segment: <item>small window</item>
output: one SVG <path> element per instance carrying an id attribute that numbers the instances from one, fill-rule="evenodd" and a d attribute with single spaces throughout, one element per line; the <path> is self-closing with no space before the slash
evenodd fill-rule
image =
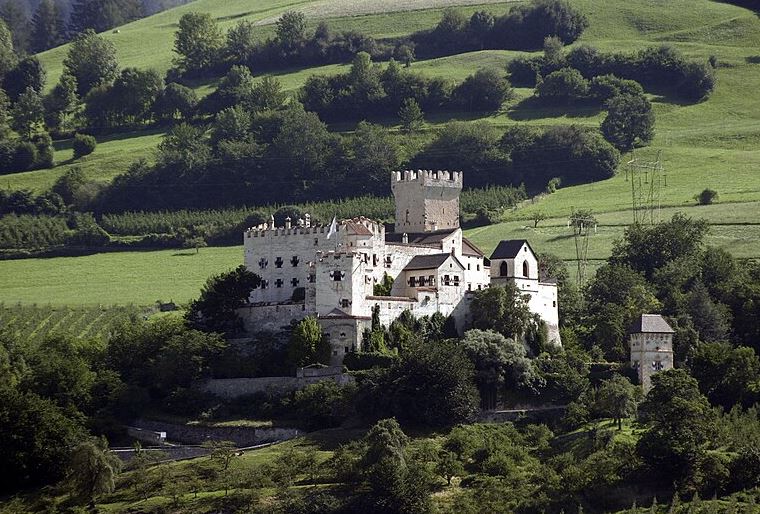
<path id="1" fill-rule="evenodd" d="M 477 271 L 480 271 L 480 265 L 479 263 L 476 267 Z"/>
<path id="2" fill-rule="evenodd" d="M 345 332 L 341 332 L 340 335 L 341 338 L 345 338 L 346 337 L 346 333 Z"/>
<path id="3" fill-rule="evenodd" d="M 504 277 L 508 276 L 508 266 L 506 261 L 502 261 L 500 265 L 500 276 Z"/>
<path id="4" fill-rule="evenodd" d="M 527 260 L 523 262 L 523 275 L 524 277 L 528 277 L 529 275 L 529 265 L 527 261 Z"/>
<path id="5" fill-rule="evenodd" d="M 300 281 L 299 280 L 298 278 L 293 278 L 291 281 L 291 283 L 293 287 L 297 287 L 298 286 Z"/>
<path id="6" fill-rule="evenodd" d="M 415 287 L 415 277 L 411 276 L 413 277 L 409 277 L 408 281 L 408 285 L 411 287 Z"/>
<path id="7" fill-rule="evenodd" d="M 297 267 L 299 263 L 300 260 L 299 257 L 294 255 L 291 259 L 290 261 L 293 267 Z"/>
<path id="8" fill-rule="evenodd" d="M 275 265 L 277 268 L 281 268 L 283 263 L 283 261 L 281 257 L 277 257 L 275 261 Z"/>
<path id="9" fill-rule="evenodd" d="M 266 268 L 268 264 L 268 260 L 261 258 L 258 263 L 261 269 L 265 269 Z"/>
<path id="10" fill-rule="evenodd" d="M 435 285 L 435 276 L 433 275 L 429 275 L 428 278 L 428 283 L 431 287 Z"/>
<path id="11" fill-rule="evenodd" d="M 316 279 L 316 275 L 314 274 L 309 274 L 307 279 L 309 283 L 315 283 Z"/>
<path id="12" fill-rule="evenodd" d="M 275 280 L 275 287 L 280 288 L 281 288 L 283 284 L 283 280 L 278 278 L 278 279 Z"/>
<path id="13" fill-rule="evenodd" d="M 350 301 L 347 299 L 342 299 L 341 302 L 341 307 L 343 308 L 347 308 L 349 307 Z"/>
<path id="14" fill-rule="evenodd" d="M 337 281 L 342 281 L 343 276 L 343 272 L 339 271 L 335 271 L 333 272 L 332 273 L 332 277 L 333 281 L 339 282 Z"/>
<path id="15" fill-rule="evenodd" d="M 349 348 L 348 346 L 344 346 L 344 353 L 349 353 Z"/>
<path id="16" fill-rule="evenodd" d="M 659 361 L 653 361 L 652 364 L 652 369 L 655 371 L 659 371 L 663 370 L 664 367 L 662 362 L 658 360 Z"/>
<path id="17" fill-rule="evenodd" d="M 333 356 L 337 356 L 338 355 L 338 351 L 337 350 L 333 350 Z"/>
<path id="18" fill-rule="evenodd" d="M 318 238 L 314 238 L 314 246 L 318 246 L 319 239 Z"/>
<path id="19" fill-rule="evenodd" d="M 470 270 L 471 270 L 471 265 L 469 262 L 467 265 L 467 269 Z"/>
<path id="20" fill-rule="evenodd" d="M 268 281 L 266 280 L 262 280 L 261 283 L 261 289 L 267 289 L 268 287 Z"/>

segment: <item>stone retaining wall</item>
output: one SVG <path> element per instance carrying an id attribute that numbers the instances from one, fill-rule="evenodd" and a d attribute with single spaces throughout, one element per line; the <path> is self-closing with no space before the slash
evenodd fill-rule
<path id="1" fill-rule="evenodd" d="M 248 378 L 218 379 L 211 379 L 205 382 L 201 387 L 203 391 L 227 400 L 262 392 L 267 392 L 275 394 L 281 394 L 301 389 L 308 385 L 324 380 L 332 380 L 342 385 L 354 381 L 353 377 L 342 373 L 342 368 L 338 366 L 325 368 L 299 368 L 296 377 L 270 377 Z"/>
<path id="2" fill-rule="evenodd" d="M 262 428 L 242 427 L 211 427 L 199 425 L 184 425 L 151 420 L 140 419 L 134 422 L 132 426 L 151 431 L 166 432 L 167 440 L 187 444 L 201 444 L 207 441 L 216 440 L 225 440 L 234 442 L 238 447 L 251 446 L 263 443 L 291 439 L 303 435 L 300 430 L 292 428 L 266 427 Z"/>

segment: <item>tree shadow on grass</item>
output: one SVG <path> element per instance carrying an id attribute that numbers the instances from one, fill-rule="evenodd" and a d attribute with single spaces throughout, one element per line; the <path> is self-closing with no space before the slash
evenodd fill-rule
<path id="1" fill-rule="evenodd" d="M 760 55 L 758 56 L 750 56 L 745 58 L 745 61 L 750 64 L 760 64 Z"/>
<path id="2" fill-rule="evenodd" d="M 564 117 L 573 118 L 591 118 L 596 116 L 604 110 L 602 106 L 584 102 L 575 102 L 563 104 L 550 103 L 537 97 L 533 96 L 520 101 L 507 111 L 510 119 L 517 121 L 535 120 L 535 119 Z"/>
<path id="3" fill-rule="evenodd" d="M 570 233 L 568 234 L 563 234 L 557 235 L 551 238 L 547 239 L 547 242 L 553 242 L 565 240 L 570 239 L 574 237 L 574 234 Z"/>
<path id="4" fill-rule="evenodd" d="M 130 130 L 95 135 L 98 144 L 101 144 L 118 141 L 123 141 L 135 138 L 144 137 L 154 135 L 160 135 L 166 133 L 169 128 L 165 125 L 156 125 L 143 128 L 134 128 Z M 68 150 L 72 150 L 73 146 L 73 138 L 68 138 L 53 141 L 53 146 L 56 151 Z"/>
<path id="5" fill-rule="evenodd" d="M 182 252 L 177 252 L 172 254 L 173 257 L 182 257 L 193 256 L 197 254 L 194 250 L 190 251 Z"/>

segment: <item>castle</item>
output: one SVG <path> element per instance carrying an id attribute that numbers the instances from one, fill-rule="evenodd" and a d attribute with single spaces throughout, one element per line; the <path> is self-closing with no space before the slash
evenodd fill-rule
<path id="1" fill-rule="evenodd" d="M 512 280 L 530 299 L 529 308 L 546 322 L 551 340 L 559 344 L 557 284 L 539 281 L 537 256 L 526 240 L 501 241 L 489 260 L 472 242 L 465 238 L 459 225 L 459 198 L 462 187 L 462 172 L 409 170 L 394 172 L 390 180 L 395 202 L 395 224 L 393 232 L 387 232 L 384 224 L 362 217 L 315 226 L 308 215 L 294 223 L 288 217 L 284 226 L 276 227 L 273 217 L 266 223 L 244 232 L 244 261 L 247 268 L 261 277 L 261 286 L 250 293 L 249 306 L 240 310 L 249 331 L 287 329 L 292 321 L 315 315 L 332 345 L 332 364 L 339 364 L 347 352 L 359 351 L 363 330 L 370 327 L 373 309 L 378 309 L 381 323 L 388 325 L 406 310 L 419 317 L 439 312 L 454 319 L 458 330 L 463 332 L 469 325 L 469 304 L 475 291 Z M 386 275 L 394 281 L 389 295 L 375 296 L 375 286 L 384 282 Z"/>

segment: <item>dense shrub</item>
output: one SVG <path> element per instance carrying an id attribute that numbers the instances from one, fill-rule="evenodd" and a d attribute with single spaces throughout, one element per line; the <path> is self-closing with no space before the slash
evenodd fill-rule
<path id="1" fill-rule="evenodd" d="M 16 147 L 12 163 L 12 169 L 19 171 L 29 170 L 35 167 L 38 160 L 38 154 L 37 147 L 31 141 L 20 141 Z"/>
<path id="2" fill-rule="evenodd" d="M 469 20 L 453 9 L 445 11 L 440 22 L 434 29 L 421 31 L 412 35 L 411 39 L 415 43 L 417 56 L 425 58 L 488 48 L 501 49 L 517 49 L 526 50 L 540 48 L 547 36 L 557 36 L 563 43 L 568 44 L 576 40 L 588 26 L 588 20 L 565 0 L 534 0 L 528 4 L 513 6 L 506 15 L 495 17 L 484 11 L 474 13 Z"/>
<path id="3" fill-rule="evenodd" d="M 515 173 L 520 175 L 526 183 L 542 188 L 550 179 L 558 177 L 564 185 L 605 179 L 614 176 L 620 157 L 619 152 L 596 131 L 591 131 L 575 126 L 556 126 L 547 129 L 539 136 L 526 135 L 524 143 L 512 150 L 511 157 Z"/>
<path id="4" fill-rule="evenodd" d="M 718 192 L 712 189 L 706 188 L 698 195 L 695 198 L 700 205 L 708 205 L 713 203 L 718 196 Z"/>
<path id="5" fill-rule="evenodd" d="M 614 75 L 608 74 L 593 77 L 589 83 L 589 95 L 591 99 L 601 104 L 609 100 L 618 95 L 627 95 L 643 97 L 644 92 L 642 87 L 637 81 L 618 78 Z"/>
<path id="6" fill-rule="evenodd" d="M 549 61 L 543 56 L 513 59 L 507 66 L 512 83 L 523 85 L 535 85 L 540 79 L 563 67 L 570 67 L 579 71 L 584 78 L 591 79 L 598 76 L 613 75 L 619 78 L 638 82 L 646 89 L 658 88 L 672 91 L 676 96 L 692 101 L 704 100 L 711 94 L 715 86 L 715 72 L 709 65 L 687 60 L 679 51 L 670 46 L 650 47 L 633 54 L 613 53 L 602 53 L 592 47 L 584 45 L 573 49 L 563 58 L 557 61 Z M 617 83 L 615 87 L 622 87 L 621 92 L 633 93 L 630 83 Z"/>
<path id="7" fill-rule="evenodd" d="M 367 370 L 376 367 L 384 368 L 389 367 L 397 361 L 398 357 L 397 355 L 374 352 L 354 352 L 346 354 L 343 365 L 350 370 L 354 371 Z"/>
<path id="8" fill-rule="evenodd" d="M 514 94 L 507 80 L 501 75 L 493 69 L 482 69 L 466 78 L 464 82 L 457 87 L 455 91 L 455 95 L 461 106 L 469 110 L 491 111 L 499 109 L 504 102 L 512 98 Z"/>
<path id="9" fill-rule="evenodd" d="M 567 101 L 584 98 L 588 94 L 589 86 L 588 82 L 578 71 L 571 68 L 563 68 L 548 75 L 536 85 L 536 92 L 540 98 L 558 102 Z"/>
<path id="10" fill-rule="evenodd" d="M 94 136 L 83 134 L 75 134 L 72 144 L 74 159 L 78 159 L 84 156 L 91 154 L 95 149 L 97 145 L 97 142 Z"/>

